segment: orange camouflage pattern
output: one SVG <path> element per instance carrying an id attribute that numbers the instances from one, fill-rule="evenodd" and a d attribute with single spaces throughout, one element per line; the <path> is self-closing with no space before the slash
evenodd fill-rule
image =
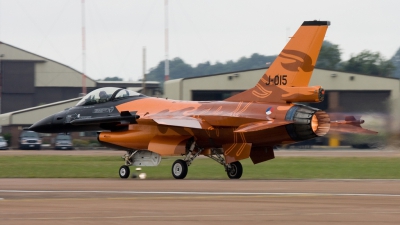
<path id="1" fill-rule="evenodd" d="M 116 106 L 119 112 L 128 111 L 135 111 L 140 118 L 125 131 L 102 132 L 99 136 L 99 141 L 130 149 L 148 150 L 163 155 L 187 155 L 187 141 L 194 139 L 197 145 L 204 149 L 201 153 L 205 155 L 212 154 L 210 149 L 222 149 L 227 164 L 250 157 L 255 164 L 274 158 L 273 146 L 292 143 L 301 140 L 325 135 L 330 130 L 330 120 L 328 115 L 320 110 L 294 104 L 298 102 L 318 102 L 323 101 L 325 91 L 321 86 L 307 87 L 309 83 L 329 22 L 323 21 L 312 21 L 304 22 L 259 81 L 253 88 L 233 96 L 223 101 L 211 101 L 207 102 L 170 100 L 161 98 L 144 98 L 124 103 Z"/>

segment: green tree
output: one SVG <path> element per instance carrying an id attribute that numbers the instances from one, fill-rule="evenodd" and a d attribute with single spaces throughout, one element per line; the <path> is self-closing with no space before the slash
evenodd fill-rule
<path id="1" fill-rule="evenodd" d="M 187 64 L 181 59 L 177 57 L 178 58 L 174 58 L 171 62 L 170 60 L 170 79 L 176 79 L 184 77 L 192 77 L 193 75 L 193 69 L 191 65 Z"/>
<path id="2" fill-rule="evenodd" d="M 156 67 L 150 68 L 149 72 L 146 76 L 146 80 L 151 81 L 165 82 L 164 81 L 164 69 L 165 65 L 164 61 L 161 61 Z"/>
<path id="3" fill-rule="evenodd" d="M 12 142 L 12 137 L 11 133 L 3 133 L 0 135 L 4 137 L 4 138 L 7 142 L 8 146 L 11 146 L 12 145 L 11 140 Z"/>
<path id="4" fill-rule="evenodd" d="M 360 73 L 364 74 L 380 76 L 387 77 L 391 76 L 395 68 L 394 64 L 390 60 L 386 60 L 379 52 L 373 52 L 365 50 L 355 56 L 352 56 L 348 61 L 343 63 L 343 70 L 347 72 Z"/>
<path id="5" fill-rule="evenodd" d="M 341 52 L 338 46 L 328 41 L 324 41 L 322 46 L 316 63 L 316 67 L 321 69 L 334 70 L 338 69 L 338 66 L 341 61 Z"/>
<path id="6" fill-rule="evenodd" d="M 193 75 L 195 76 L 199 76 L 207 74 L 211 74 L 210 72 L 212 64 L 211 66 L 211 64 L 208 60 L 207 62 L 198 64 L 194 69 Z"/>
<path id="7" fill-rule="evenodd" d="M 171 60 L 169 64 L 170 68 L 170 79 L 184 78 L 189 77 L 199 76 L 222 73 L 232 72 L 236 71 L 254 69 L 263 68 L 267 66 L 266 63 L 269 62 L 273 62 L 277 56 L 265 56 L 255 53 L 250 58 L 244 57 L 241 58 L 237 61 L 230 60 L 225 63 L 217 62 L 214 64 L 212 64 L 208 61 L 204 63 L 200 63 L 195 67 L 185 63 L 182 59 L 178 58 Z M 150 71 L 147 76 L 147 80 L 151 80 L 155 81 L 164 82 L 164 60 L 155 67 L 150 69 Z"/>
<path id="8" fill-rule="evenodd" d="M 400 78 L 400 47 L 395 54 L 391 59 L 391 61 L 395 67 L 395 69 L 392 75 L 393 77 Z"/>
<path id="9" fill-rule="evenodd" d="M 103 80 L 106 81 L 123 81 L 123 79 L 119 77 L 115 76 L 116 77 L 107 77 Z"/>
<path id="10" fill-rule="evenodd" d="M 170 75 L 170 79 L 175 79 L 194 76 L 193 75 L 193 69 L 191 65 L 187 64 L 181 59 L 177 57 L 172 60 L 169 61 Z M 157 81 L 163 83 L 165 79 L 165 61 L 161 61 L 156 67 L 150 69 L 150 71 L 145 78 L 149 81 Z"/>

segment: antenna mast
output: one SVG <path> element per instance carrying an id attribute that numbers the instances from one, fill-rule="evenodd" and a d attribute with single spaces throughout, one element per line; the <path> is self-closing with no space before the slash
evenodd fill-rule
<path id="1" fill-rule="evenodd" d="M 145 95 L 146 95 L 146 49 L 147 48 L 143 47 L 143 72 L 142 85 L 142 89 L 141 93 Z"/>
<path id="2" fill-rule="evenodd" d="M 81 1 L 82 9 L 82 94 L 85 95 L 86 95 L 87 92 L 86 87 L 86 58 L 85 47 L 86 49 L 85 42 L 85 0 L 83 0 Z"/>
<path id="3" fill-rule="evenodd" d="M 169 49 L 168 42 L 169 41 L 168 38 L 168 0 L 165 0 L 165 81 L 168 81 L 169 79 L 169 62 L 168 53 Z"/>

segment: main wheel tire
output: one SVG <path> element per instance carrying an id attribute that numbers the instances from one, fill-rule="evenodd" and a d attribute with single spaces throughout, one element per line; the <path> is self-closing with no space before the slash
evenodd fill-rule
<path id="1" fill-rule="evenodd" d="M 172 174 L 175 179 L 184 179 L 186 177 L 188 170 L 188 166 L 186 162 L 187 161 L 181 160 L 183 159 L 179 159 L 175 161 L 172 166 Z"/>
<path id="2" fill-rule="evenodd" d="M 121 178 L 125 179 L 129 177 L 130 173 L 130 170 L 128 166 L 124 165 L 122 166 L 121 166 L 119 170 L 119 174 L 120 178 Z"/>
<path id="3" fill-rule="evenodd" d="M 228 177 L 231 179 L 237 179 L 241 178 L 243 172 L 243 168 L 241 163 L 238 161 L 231 163 L 230 166 L 231 167 L 227 172 Z"/>

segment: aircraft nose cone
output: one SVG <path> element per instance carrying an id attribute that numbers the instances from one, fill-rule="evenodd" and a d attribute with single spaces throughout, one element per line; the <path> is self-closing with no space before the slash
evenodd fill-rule
<path id="1" fill-rule="evenodd" d="M 53 116 L 49 116 L 49 117 L 43 119 L 35 123 L 26 130 L 29 130 L 41 133 L 52 133 L 53 127 L 52 123 L 53 119 Z"/>

